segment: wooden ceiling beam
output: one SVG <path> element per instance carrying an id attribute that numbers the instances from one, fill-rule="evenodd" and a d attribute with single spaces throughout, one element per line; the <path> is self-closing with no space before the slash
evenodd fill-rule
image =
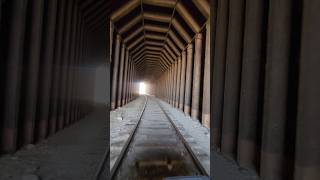
<path id="1" fill-rule="evenodd" d="M 157 6 L 165 7 L 170 8 L 174 8 L 176 3 L 176 0 L 143 0 L 143 3 L 150 5 Z"/>
<path id="2" fill-rule="evenodd" d="M 138 43 L 142 43 L 140 42 L 144 40 L 144 36 L 142 36 L 136 40 L 129 45 L 128 44 L 128 49 L 131 51 L 133 47 L 135 47 Z"/>
<path id="3" fill-rule="evenodd" d="M 178 32 L 184 39 L 187 43 L 191 41 L 192 39 L 190 36 L 180 23 L 174 18 L 173 17 L 172 23 L 175 28 Z"/>
<path id="4" fill-rule="evenodd" d="M 202 14 L 207 18 L 209 18 L 210 14 L 210 5 L 208 1 L 206 0 L 192 0 L 193 2 Z"/>
<path id="5" fill-rule="evenodd" d="M 146 38 L 150 39 L 159 40 L 163 40 L 163 42 L 166 38 L 167 37 L 163 36 L 160 35 L 147 33 L 146 36 Z"/>
<path id="6" fill-rule="evenodd" d="M 171 20 L 171 16 L 164 14 L 157 13 L 151 12 L 153 13 L 149 12 L 144 12 L 144 18 L 150 20 L 162 22 L 169 23 Z"/>
<path id="7" fill-rule="evenodd" d="M 171 40 L 170 38 L 167 38 L 167 41 L 168 45 L 172 48 L 175 53 L 175 54 L 179 56 L 181 53 L 176 46 Z"/>
<path id="8" fill-rule="evenodd" d="M 142 19 L 142 15 L 141 14 L 137 16 L 131 20 L 130 21 L 120 28 L 119 29 L 119 33 L 122 34 L 126 32 L 135 25 L 139 23 Z"/>
<path id="9" fill-rule="evenodd" d="M 183 2 L 178 2 L 177 7 L 176 5 L 176 9 L 180 15 L 181 15 L 184 20 L 191 28 L 195 33 L 198 33 L 200 30 L 201 29 L 199 25 L 192 15 L 189 12 L 184 6 L 182 3 Z"/>
<path id="10" fill-rule="evenodd" d="M 168 31 L 168 27 L 165 27 L 157 25 L 145 24 L 144 29 L 145 27 L 145 30 L 157 32 L 161 32 L 164 33 Z"/>
<path id="11" fill-rule="evenodd" d="M 161 52 L 160 57 L 163 58 L 161 59 L 165 61 L 163 62 L 167 62 L 165 63 L 169 65 L 167 66 L 171 66 L 171 60 L 170 60 L 165 56 L 163 52 Z"/>
<path id="12" fill-rule="evenodd" d="M 170 54 L 172 58 L 176 60 L 178 56 L 174 54 L 172 50 L 166 45 L 168 44 L 164 45 L 164 49 Z"/>
<path id="13" fill-rule="evenodd" d="M 124 43 L 126 43 L 136 36 L 137 35 L 142 32 L 143 32 L 144 28 L 142 26 L 140 27 L 133 32 L 131 34 L 124 38 Z"/>
<path id="14" fill-rule="evenodd" d="M 140 5 L 141 5 L 141 0 L 131 0 L 129 1 L 122 6 L 111 14 L 111 18 L 110 16 L 111 21 L 115 22 L 117 21 L 124 16 L 134 9 Z"/>
<path id="15" fill-rule="evenodd" d="M 163 46 L 163 42 L 147 41 L 149 40 L 145 41 L 145 44 L 148 45 L 161 46 Z"/>
<path id="16" fill-rule="evenodd" d="M 184 45 L 180 40 L 175 34 L 172 30 L 169 30 L 168 35 L 169 33 L 169 35 L 172 39 L 178 46 L 181 50 L 184 49 L 185 46 Z"/>
<path id="17" fill-rule="evenodd" d="M 144 43 L 142 43 L 132 51 L 130 53 L 132 56 L 134 54 L 139 50 L 144 47 Z"/>

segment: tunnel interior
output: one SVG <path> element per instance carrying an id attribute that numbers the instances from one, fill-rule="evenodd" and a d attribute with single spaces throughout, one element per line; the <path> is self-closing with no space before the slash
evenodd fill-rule
<path id="1" fill-rule="evenodd" d="M 127 150 L 133 157 L 138 154 L 144 156 L 147 149 L 151 155 L 135 163 L 125 160 L 134 167 L 141 167 L 140 171 L 121 167 L 149 178 L 154 166 L 161 167 L 157 173 L 174 176 L 184 174 L 203 175 L 218 179 L 320 180 L 320 140 L 319 136 L 320 120 L 320 59 L 320 27 L 319 0 L 66 0 L 0 0 L 0 131 L 0 179 L 11 179 L 29 173 L 31 165 L 33 175 L 44 177 L 54 174 L 57 180 L 63 172 L 66 179 L 99 179 L 100 169 L 107 176 L 111 173 L 107 157 L 113 149 L 125 152 L 121 148 L 112 145 L 112 138 L 121 144 L 130 141 L 119 141 L 132 136 L 132 144 L 146 148 Z M 161 158 L 164 151 L 176 156 L 149 162 L 148 157 Z M 136 136 L 126 130 L 138 129 Z M 203 167 L 197 168 L 193 166 L 202 163 Z M 117 165 L 118 159 L 109 161 Z M 62 172 L 56 164 L 64 166 Z M 196 155 L 185 155 L 193 151 Z"/>
<path id="2" fill-rule="evenodd" d="M 209 128 L 209 105 L 210 93 L 209 95 L 210 81 L 210 45 L 210 22 L 208 21 L 210 12 L 209 1 L 158 1 L 148 0 L 144 1 L 134 0 L 132 1 L 117 1 L 114 5 L 114 10 L 111 14 L 110 19 L 111 20 L 112 44 L 110 52 L 112 52 L 112 80 L 111 109 L 122 106 L 121 98 L 125 97 L 125 90 L 123 87 L 126 81 L 127 63 L 129 63 L 129 71 L 132 63 L 136 80 L 136 82 L 147 81 L 148 93 L 167 100 L 171 95 L 174 99 L 172 104 L 190 114 L 194 118 L 199 120 Z M 171 75 L 175 82 L 170 83 L 166 80 L 171 80 Z M 187 90 L 186 96 L 184 90 Z M 173 87 L 169 87 L 172 83 Z"/>
<path id="3" fill-rule="evenodd" d="M 197 126 L 205 128 L 204 132 L 208 133 L 210 124 L 210 49 L 210 24 L 209 20 L 210 10 L 209 1 L 188 1 L 138 0 L 124 1 L 116 1 L 110 17 L 111 25 L 111 35 L 112 39 L 110 48 L 112 64 L 111 111 L 110 154 L 111 179 L 161 179 L 172 176 L 192 175 L 197 176 L 204 175 L 208 176 L 210 167 L 209 159 L 209 137 L 202 134 L 206 141 L 197 152 L 204 166 L 199 161 L 194 162 L 193 157 L 188 150 L 184 148 L 184 143 L 179 140 L 180 136 L 175 131 L 176 127 L 171 125 L 170 118 L 165 116 L 166 110 L 162 101 L 169 103 L 181 113 L 184 118 L 178 118 L 186 123 L 192 119 L 197 122 Z M 128 77 L 134 77 L 135 94 L 135 102 L 143 101 L 143 94 L 147 95 L 146 104 L 138 127 L 133 136 L 128 138 L 130 145 L 123 147 L 127 150 L 124 156 L 118 150 L 119 148 L 121 134 L 116 135 L 117 121 L 112 119 L 116 113 L 127 112 L 126 109 L 131 103 L 127 105 L 126 96 Z M 127 120 L 125 115 L 121 115 L 121 119 Z"/>

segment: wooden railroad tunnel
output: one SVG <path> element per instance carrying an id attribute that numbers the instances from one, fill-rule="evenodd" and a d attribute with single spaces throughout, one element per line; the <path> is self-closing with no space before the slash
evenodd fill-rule
<path id="1" fill-rule="evenodd" d="M 320 120 L 320 53 L 319 49 L 320 33 L 319 12 L 320 4 L 319 0 L 210 0 L 129 0 L 0 0 L 0 32 L 1 39 L 0 56 L 1 60 L 0 91 L 0 121 L 1 153 L 13 152 L 27 144 L 38 142 L 73 123 L 92 111 L 102 108 L 113 110 L 126 104 L 139 95 L 139 82 L 145 82 L 148 89 L 147 93 L 169 103 L 211 130 L 211 149 L 237 162 L 239 166 L 256 172 L 261 179 L 272 180 L 320 180 L 320 140 L 319 136 Z"/>

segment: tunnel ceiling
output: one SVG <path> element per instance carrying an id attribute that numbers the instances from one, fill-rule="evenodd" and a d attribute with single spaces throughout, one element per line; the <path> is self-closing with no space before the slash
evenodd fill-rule
<path id="1" fill-rule="evenodd" d="M 132 61 L 136 64 L 138 70 L 142 76 L 156 76 L 170 67 L 171 64 L 177 60 L 181 53 L 193 39 L 196 33 L 201 32 L 204 27 L 208 17 L 210 8 L 209 1 L 205 0 L 132 0 L 128 1 L 122 0 L 113 4 L 113 6 L 110 19 L 114 26 L 114 30 L 119 34 L 129 50 Z"/>

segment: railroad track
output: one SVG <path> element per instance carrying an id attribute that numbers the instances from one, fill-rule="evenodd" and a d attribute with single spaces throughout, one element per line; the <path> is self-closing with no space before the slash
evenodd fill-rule
<path id="1" fill-rule="evenodd" d="M 137 179 L 141 180 L 146 179 L 163 179 L 164 177 L 188 175 L 188 176 L 199 175 L 207 176 L 206 172 L 177 128 L 173 122 L 163 109 L 157 100 L 154 98 L 146 96 L 146 100 L 143 108 L 140 113 L 139 120 L 130 135 L 117 160 L 111 170 L 110 175 L 106 173 L 106 169 L 108 161 L 108 157 L 105 157 L 105 161 L 103 161 L 97 174 L 95 179 L 105 179 L 109 176 L 110 179 L 121 180 L 128 179 L 132 180 Z M 105 156 L 109 156 L 108 152 Z"/>

